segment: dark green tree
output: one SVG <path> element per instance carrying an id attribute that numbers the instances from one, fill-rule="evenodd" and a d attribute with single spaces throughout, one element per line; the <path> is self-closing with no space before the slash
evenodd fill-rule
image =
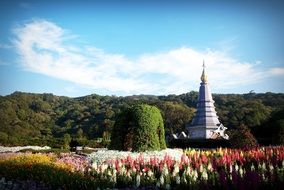
<path id="1" fill-rule="evenodd" d="M 229 131 L 230 143 L 233 148 L 249 148 L 256 147 L 257 145 L 257 141 L 253 135 L 251 134 L 250 130 L 247 126 L 243 125 L 240 125 L 237 129 Z"/>
<path id="2" fill-rule="evenodd" d="M 284 120 L 280 120 L 276 123 L 278 123 L 278 132 L 276 138 L 277 139 L 276 143 L 282 145 L 284 145 Z"/>
<path id="3" fill-rule="evenodd" d="M 8 143 L 8 136 L 5 132 L 1 132 L 0 130 L 0 145 L 4 145 Z"/>
<path id="4" fill-rule="evenodd" d="M 77 130 L 76 137 L 76 138 L 81 139 L 83 138 L 84 134 L 83 130 L 80 128 Z"/>
<path id="5" fill-rule="evenodd" d="M 63 139 L 64 149 L 69 149 L 70 148 L 69 145 L 72 139 L 71 138 L 70 134 L 64 134 Z"/>
<path id="6" fill-rule="evenodd" d="M 142 151 L 153 150 L 160 150 L 166 148 L 164 128 L 163 121 L 161 114 L 158 108 L 144 104 L 138 104 L 122 112 L 118 118 L 117 122 L 115 124 L 111 137 L 111 141 L 110 148 L 120 150 Z"/>
<path id="7" fill-rule="evenodd" d="M 277 144 L 284 144 L 284 109 L 280 109 L 282 110 L 278 110 L 272 113 L 269 119 L 262 125 L 258 127 L 253 130 L 254 133 L 258 138 L 260 142 L 261 143 L 266 145 Z"/>
<path id="8" fill-rule="evenodd" d="M 52 95 L 54 94 L 38 94 L 30 93 L 16 92 L 6 96 L 0 96 L 0 143 L 5 146 L 24 145 L 48 145 L 53 146 L 57 144 L 58 138 L 62 144 L 64 134 L 69 134 L 78 140 L 78 136 L 84 141 L 90 141 L 93 139 L 102 138 L 104 133 L 111 133 L 115 122 L 119 116 L 121 112 L 130 106 L 139 103 L 143 103 L 157 106 L 161 111 L 164 119 L 165 133 L 176 133 L 184 130 L 185 123 L 190 123 L 192 116 L 192 110 L 196 107 L 198 92 L 194 92 L 178 95 L 159 96 L 147 95 L 139 95 L 123 97 L 109 96 L 102 96 L 94 94 L 86 96 L 74 98 Z M 279 144 L 283 136 L 283 123 L 284 93 L 249 93 L 247 94 L 213 94 L 214 99 L 217 112 L 221 122 L 228 128 L 235 129 L 242 124 L 248 126 L 251 130 L 253 134 L 258 140 L 258 142 L 264 145 Z M 76 134 L 79 128 L 83 129 L 78 135 Z"/>
<path id="9" fill-rule="evenodd" d="M 183 131 L 186 131 L 185 127 L 187 123 L 188 123 L 192 120 L 194 112 L 194 108 L 190 108 L 183 104 L 172 102 L 162 102 L 157 104 L 157 107 L 161 110 L 164 120 L 165 127 L 165 131 L 166 135 L 169 135 L 175 133 L 179 133 Z"/>

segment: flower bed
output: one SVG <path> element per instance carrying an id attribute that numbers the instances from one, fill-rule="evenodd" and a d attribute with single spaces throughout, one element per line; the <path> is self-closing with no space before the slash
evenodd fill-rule
<path id="1" fill-rule="evenodd" d="M 171 155 L 171 159 L 172 158 L 179 161 L 183 153 L 183 150 L 181 149 L 164 149 L 166 150 L 158 151 L 150 151 L 141 153 L 125 151 L 105 150 L 100 150 L 91 154 L 88 155 L 88 158 L 94 162 L 100 164 L 109 160 L 120 159 L 124 159 L 130 156 L 133 159 L 135 159 L 139 157 L 143 157 L 144 162 L 145 161 L 149 161 L 151 157 L 152 158 L 162 159 L 167 155 Z"/>
<path id="2" fill-rule="evenodd" d="M 171 155 L 167 155 L 163 158 L 153 157 L 149 159 L 144 159 L 143 154 L 135 158 L 130 155 L 125 158 L 118 158 L 106 161 L 101 164 L 94 162 L 92 166 L 93 167 L 92 174 L 95 178 L 99 178 L 112 187 L 130 187 L 149 186 L 153 185 L 162 188 L 167 188 L 216 189 L 249 189 L 279 187 L 283 186 L 284 176 L 284 146 L 280 147 L 270 147 L 247 150 L 231 149 L 219 149 L 207 151 L 186 150 L 179 160 L 171 158 Z"/>
<path id="3" fill-rule="evenodd" d="M 27 149 L 34 150 L 48 150 L 52 148 L 48 146 L 41 147 L 39 146 L 24 146 L 8 147 L 0 146 L 0 153 L 9 152 L 18 152 L 22 150 L 29 150 Z"/>
<path id="4" fill-rule="evenodd" d="M 145 187 L 153 189 L 157 189 L 161 188 L 166 189 L 266 189 L 281 189 L 284 184 L 284 146 L 266 147 L 245 150 L 237 149 L 227 149 L 199 150 L 191 149 L 182 151 L 169 149 L 162 152 L 132 153 L 128 152 L 108 151 L 93 153 L 86 157 L 69 154 L 31 154 L 23 153 L 6 155 L 0 154 L 0 177 L 25 180 L 30 179 L 43 182 L 55 188 L 61 187 L 63 189 L 91 189 L 99 187 L 102 189 L 107 188 L 138 188 Z"/>
<path id="5" fill-rule="evenodd" d="M 8 179 L 27 180 L 32 180 L 45 183 L 47 185 L 51 185 L 55 189 L 59 188 L 66 189 L 80 189 L 95 188 L 97 183 L 86 173 L 82 173 L 83 170 L 78 170 L 78 165 L 70 164 L 68 158 L 65 159 L 58 157 L 54 154 L 39 154 L 21 153 L 6 156 L 0 153 L 0 178 L 4 177 Z M 81 169 L 85 168 L 85 162 L 81 167 Z M 80 163 L 82 164 L 84 162 L 77 162 L 77 164 Z"/>

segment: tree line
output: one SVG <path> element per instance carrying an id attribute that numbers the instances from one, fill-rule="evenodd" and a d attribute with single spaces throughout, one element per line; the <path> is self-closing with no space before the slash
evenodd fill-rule
<path id="1" fill-rule="evenodd" d="M 137 103 L 143 103 L 156 106 L 160 109 L 164 122 L 166 136 L 175 133 L 179 133 L 185 130 L 185 124 L 191 122 L 194 115 L 198 94 L 198 92 L 192 91 L 191 92 L 179 95 L 156 96 L 150 95 L 139 95 L 122 97 L 112 96 L 102 96 L 95 94 L 76 98 L 72 98 L 45 93 L 43 94 L 16 92 L 6 96 L 0 96 L 0 145 L 48 145 L 56 147 L 63 147 L 72 140 L 75 140 L 81 144 L 93 146 L 103 145 L 109 141 L 112 130 L 119 114 L 124 110 Z M 253 134 L 260 143 L 267 144 L 276 144 L 283 143 L 284 131 L 284 93 L 272 93 L 227 94 L 212 94 L 215 101 L 216 110 L 221 122 L 232 131 L 237 131 L 240 126 L 246 126 Z"/>

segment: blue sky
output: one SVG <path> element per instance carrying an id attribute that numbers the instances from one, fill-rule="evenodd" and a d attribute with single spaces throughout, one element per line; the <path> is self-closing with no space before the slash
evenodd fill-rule
<path id="1" fill-rule="evenodd" d="M 284 21 L 284 3 L 276 1 L 156 1 L 37 1 L 0 1 L 0 95 L 6 95 L 16 91 L 43 93 L 50 93 L 75 97 L 95 93 L 103 95 L 117 95 L 148 94 L 161 95 L 186 93 L 192 90 L 198 90 L 202 68 L 202 61 L 205 60 L 212 93 L 246 93 L 252 90 L 256 92 L 284 92 Z"/>

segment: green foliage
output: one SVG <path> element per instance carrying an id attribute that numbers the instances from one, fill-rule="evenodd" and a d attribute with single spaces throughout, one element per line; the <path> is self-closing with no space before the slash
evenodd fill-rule
<path id="1" fill-rule="evenodd" d="M 268 145 L 273 144 L 284 144 L 283 140 L 284 138 L 284 109 L 282 109 L 273 112 L 268 120 L 264 122 L 261 126 L 258 127 L 253 129 L 254 134 L 256 135 L 261 142 L 262 143 L 264 143 Z"/>
<path id="2" fill-rule="evenodd" d="M 262 103 L 261 99 L 254 98 L 249 97 L 250 98 L 246 99 L 246 95 L 220 95 L 216 97 L 214 97 L 215 100 L 216 110 L 224 125 L 230 127 L 236 127 L 242 124 L 244 124 L 251 128 L 258 126 L 265 122 L 269 117 L 272 111 L 270 106 L 266 106 Z M 284 102 L 283 101 L 282 106 L 284 106 L 283 104 Z"/>
<path id="3" fill-rule="evenodd" d="M 112 131 L 111 137 L 111 141 L 110 148 L 112 149 L 119 150 L 123 149 L 122 146 L 123 148 L 128 141 L 129 146 L 133 146 L 130 144 L 129 143 L 133 141 L 130 139 L 133 139 L 133 135 L 131 130 L 129 130 L 129 120 L 131 120 L 131 116 L 130 109 L 126 109 L 122 112 L 121 112 L 117 119 L 117 120 L 114 127 Z M 124 142 L 125 141 L 127 142 Z"/>
<path id="4" fill-rule="evenodd" d="M 284 109 L 282 109 L 278 111 L 273 113 L 272 117 L 266 123 L 263 128 L 264 130 L 262 136 L 265 136 L 265 132 L 267 134 L 270 127 L 271 130 L 272 144 L 284 144 Z"/>
<path id="5" fill-rule="evenodd" d="M 183 131 L 186 131 L 185 126 L 186 124 L 191 122 L 192 118 L 193 118 L 194 110 L 193 108 L 190 108 L 183 104 L 174 102 L 161 102 L 157 104 L 157 106 L 161 111 L 164 119 L 165 127 L 165 133 L 168 134 L 179 133 Z"/>
<path id="6" fill-rule="evenodd" d="M 64 145 L 64 149 L 69 149 L 70 148 L 69 145 L 72 139 L 71 138 L 70 134 L 64 134 L 63 139 Z"/>
<path id="7" fill-rule="evenodd" d="M 158 108 L 151 106 L 143 104 L 139 104 L 132 107 L 122 112 L 116 123 L 111 136 L 111 141 L 110 148 L 120 150 L 142 151 L 153 150 L 160 150 L 166 148 L 164 128 L 163 119 L 160 112 Z"/>
<path id="8" fill-rule="evenodd" d="M 80 128 L 79 128 L 76 134 L 76 136 L 78 139 L 82 139 L 84 134 L 82 129 Z"/>
<path id="9" fill-rule="evenodd" d="M 247 126 L 243 125 L 242 125 L 237 128 L 237 129 L 229 131 L 230 141 L 231 147 L 234 148 L 252 148 L 257 146 L 257 141 L 254 136 L 250 133 L 250 130 Z"/>
<path id="10" fill-rule="evenodd" d="M 0 132 L 0 145 L 5 145 L 8 141 L 8 137 L 7 133 L 4 132 Z"/>
<path id="11" fill-rule="evenodd" d="M 277 122 L 278 126 L 278 130 L 276 136 L 276 144 L 284 145 L 284 120 L 280 120 Z"/>
<path id="12" fill-rule="evenodd" d="M 161 111 L 164 121 L 166 135 L 185 131 L 185 124 L 191 122 L 197 101 L 198 92 L 191 92 L 179 95 L 157 96 L 144 95 L 123 97 L 91 95 L 77 98 L 72 98 L 57 96 L 50 94 L 37 94 L 17 92 L 10 95 L 0 97 L 0 144 L 5 146 L 24 145 L 45 145 L 54 146 L 59 148 L 64 147 L 64 142 L 63 138 L 64 134 L 68 134 L 73 138 L 79 138 L 83 144 L 90 144 L 91 139 L 104 138 L 106 145 L 116 121 L 120 114 L 131 105 L 141 103 L 157 106 Z M 277 134 L 281 134 L 283 123 L 277 120 L 284 120 L 284 114 L 280 111 L 284 109 L 284 94 L 268 93 L 261 94 L 249 93 L 244 95 L 232 94 L 213 94 L 218 115 L 222 123 L 227 127 L 233 129 L 243 124 L 249 127 L 254 135 L 259 139 L 265 139 L 266 144 L 279 144 L 282 138 Z"/>

